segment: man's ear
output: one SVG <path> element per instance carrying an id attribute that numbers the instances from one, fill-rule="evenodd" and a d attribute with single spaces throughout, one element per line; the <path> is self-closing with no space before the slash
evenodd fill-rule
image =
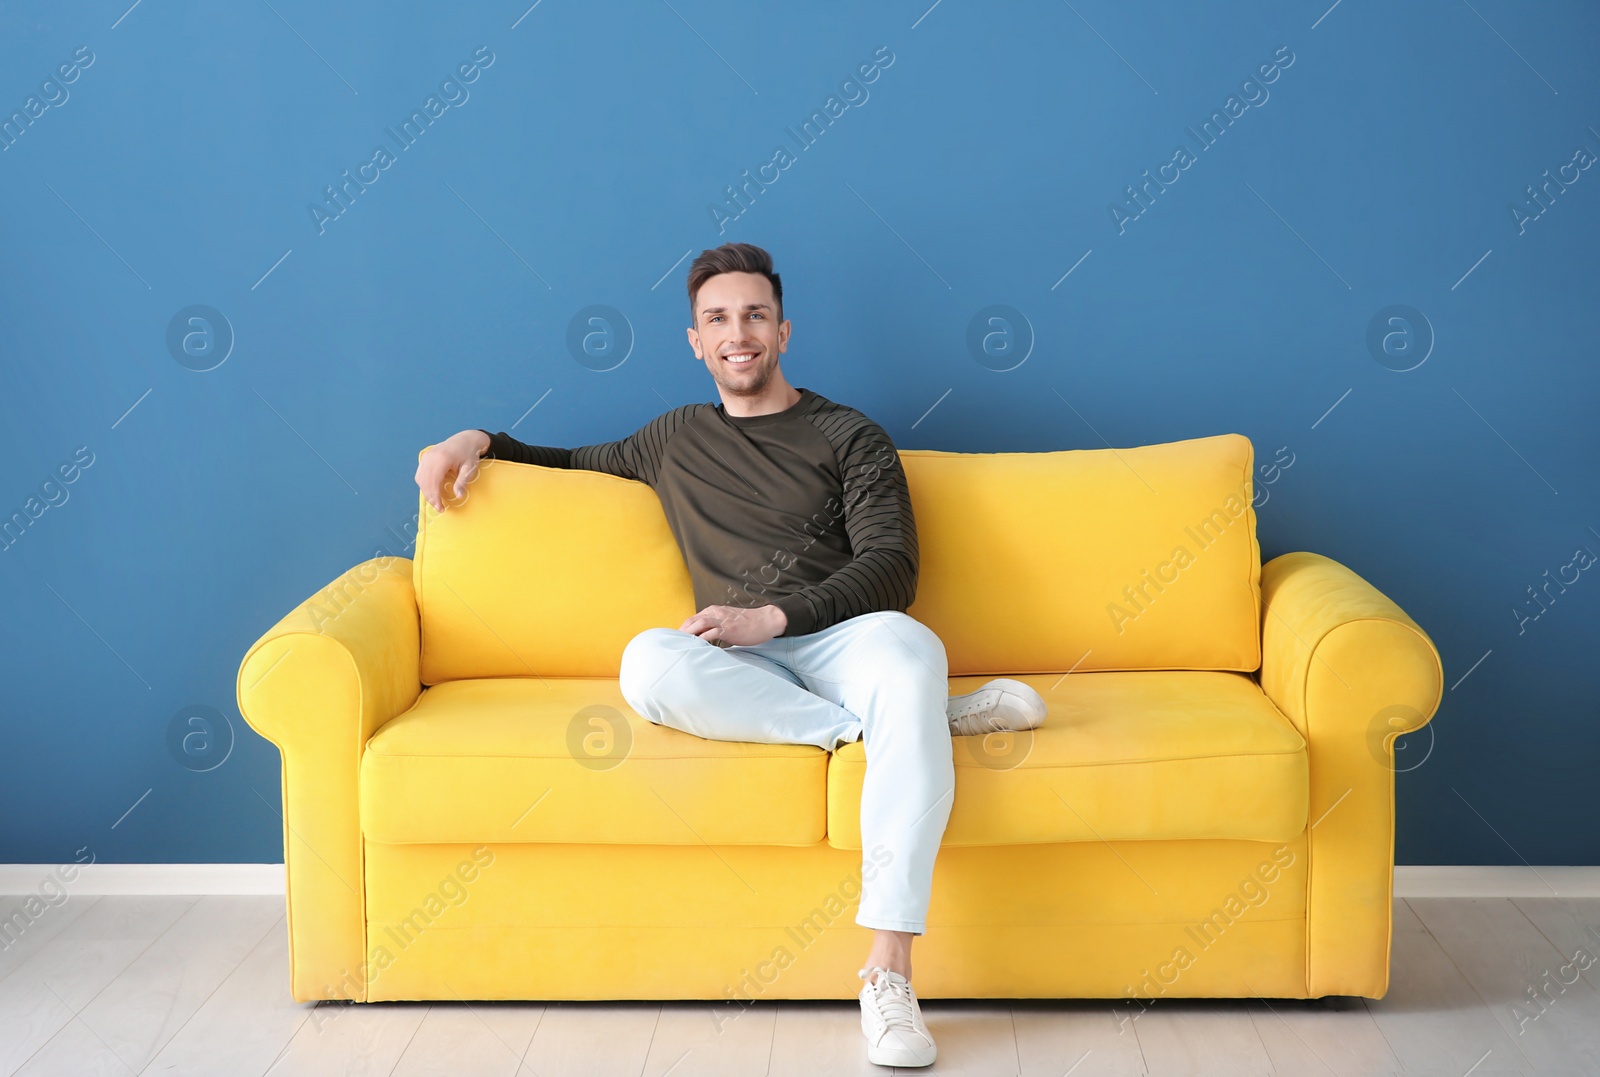
<path id="1" fill-rule="evenodd" d="M 688 327 L 686 330 L 687 339 L 697 359 L 703 359 L 700 341 L 697 330 L 693 327 Z"/>

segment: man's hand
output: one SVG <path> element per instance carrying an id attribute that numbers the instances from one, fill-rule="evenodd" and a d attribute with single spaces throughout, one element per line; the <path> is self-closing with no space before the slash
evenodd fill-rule
<path id="1" fill-rule="evenodd" d="M 419 460 L 415 478 L 424 498 L 437 512 L 443 512 L 447 504 L 441 497 L 441 489 L 445 483 L 454 480 L 453 495 L 457 502 L 463 497 L 467 485 L 476 477 L 482 452 L 487 450 L 489 443 L 487 436 L 481 430 L 463 430 L 429 449 Z"/>
<path id="2" fill-rule="evenodd" d="M 719 605 L 709 606 L 687 619 L 679 628 L 720 646 L 734 645 L 747 646 L 760 644 L 778 636 L 787 626 L 787 616 L 774 604 L 751 609 Z"/>

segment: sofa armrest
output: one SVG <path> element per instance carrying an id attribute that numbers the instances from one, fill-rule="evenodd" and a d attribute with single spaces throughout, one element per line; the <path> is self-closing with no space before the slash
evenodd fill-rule
<path id="1" fill-rule="evenodd" d="M 1307 995 L 1345 994 L 1381 998 L 1388 987 L 1394 840 L 1394 738 L 1426 725 L 1442 701 L 1444 675 L 1438 652 L 1429 636 L 1397 605 L 1352 570 L 1325 556 L 1308 552 L 1284 553 L 1263 566 L 1261 580 L 1263 606 L 1261 688 L 1308 741 L 1310 783 Z"/>
<path id="2" fill-rule="evenodd" d="M 419 623 L 409 558 L 379 557 L 355 566 L 286 615 L 252 646 L 238 669 L 237 703 L 247 723 L 281 750 L 282 796 L 293 997 L 301 1002 L 332 998 L 365 999 L 365 921 L 362 842 L 358 810 L 358 772 L 364 746 L 378 728 L 413 705 L 421 693 Z"/>

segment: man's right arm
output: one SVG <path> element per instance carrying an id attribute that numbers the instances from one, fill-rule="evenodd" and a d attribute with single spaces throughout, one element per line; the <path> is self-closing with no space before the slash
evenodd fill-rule
<path id="1" fill-rule="evenodd" d="M 526 444 L 503 432 L 493 433 L 480 429 L 474 432 L 488 438 L 488 443 L 478 454 L 501 460 L 552 467 L 596 471 L 655 485 L 667 442 L 673 434 L 701 408 L 711 407 L 705 404 L 692 404 L 663 413 L 624 439 L 570 449 Z"/>
<path id="2" fill-rule="evenodd" d="M 476 477 L 481 457 L 549 467 L 596 471 L 655 485 L 668 438 L 705 404 L 693 404 L 663 414 L 624 439 L 571 449 L 522 443 L 505 432 L 492 433 L 480 428 L 463 430 L 422 455 L 415 477 L 425 499 L 440 513 L 447 507 L 440 493 L 447 484 L 452 484 L 455 498 L 464 496 L 466 486 Z"/>

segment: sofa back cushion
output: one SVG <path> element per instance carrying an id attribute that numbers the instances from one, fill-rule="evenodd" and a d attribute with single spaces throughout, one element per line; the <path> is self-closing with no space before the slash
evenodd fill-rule
<path id="1" fill-rule="evenodd" d="M 921 564 L 916 600 L 907 612 L 938 633 L 947 647 L 951 675 L 1116 670 L 1256 670 L 1260 664 L 1260 558 L 1252 500 L 1253 447 L 1244 435 L 1226 434 L 1143 447 L 1028 453 L 966 454 L 924 450 L 901 451 L 919 533 Z"/>
<path id="2" fill-rule="evenodd" d="M 1251 498 L 1252 446 L 1242 435 L 1230 434 L 1139 448 L 979 454 L 900 450 L 916 517 L 921 560 L 917 598 L 907 612 L 934 629 L 946 645 L 951 675 L 1150 669 L 1253 670 L 1259 667 L 1259 556 Z M 626 642 L 648 627 L 679 625 L 695 611 L 692 585 L 656 494 L 646 484 L 594 472 L 486 460 L 463 502 L 440 514 L 421 501 L 413 574 L 421 620 L 423 684 L 482 677 L 616 677 Z"/>
<path id="3" fill-rule="evenodd" d="M 421 678 L 424 685 L 469 678 L 509 676 L 618 677 L 622 650 L 633 636 L 652 626 L 677 627 L 696 611 L 690 577 L 656 494 L 647 484 L 594 471 L 561 469 L 485 459 L 463 502 L 437 513 L 423 500 L 412 571 L 421 621 Z"/>

